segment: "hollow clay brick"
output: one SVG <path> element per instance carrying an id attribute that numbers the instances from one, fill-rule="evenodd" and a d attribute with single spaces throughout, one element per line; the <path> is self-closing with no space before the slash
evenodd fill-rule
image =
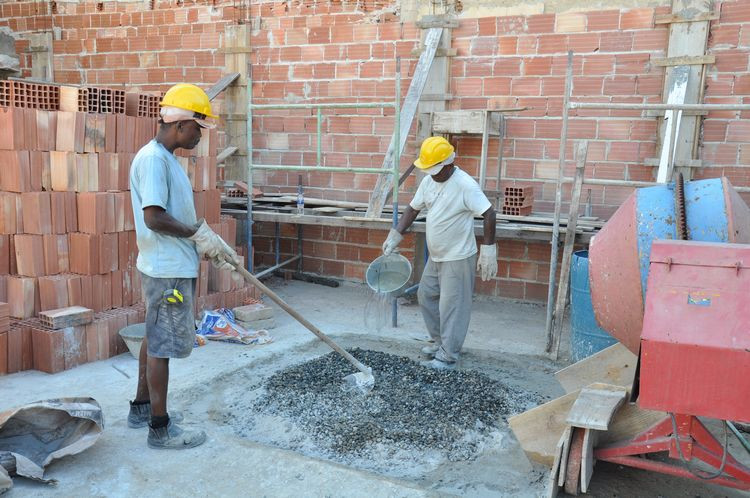
<path id="1" fill-rule="evenodd" d="M 82 275 L 90 275 L 98 273 L 99 269 L 99 259 L 100 239 L 99 235 L 75 232 L 69 234 L 70 271 Z"/>
<path id="2" fill-rule="evenodd" d="M 44 254 L 43 237 L 40 235 L 15 235 L 14 241 L 17 269 L 19 275 L 30 277 L 36 277 L 45 275 L 44 266 Z"/>
<path id="3" fill-rule="evenodd" d="M 50 168 L 51 186 L 52 190 L 57 191 L 72 192 L 76 190 L 77 184 L 76 155 L 70 152 L 56 151 L 50 152 Z"/>
<path id="4" fill-rule="evenodd" d="M 84 152 L 85 136 L 85 122 L 86 114 L 78 112 L 57 112 L 57 119 L 56 142 L 56 150 L 70 152 Z"/>
<path id="5" fill-rule="evenodd" d="M 29 318 L 35 316 L 38 291 L 36 278 L 15 276 L 11 276 L 6 278 L 9 310 L 10 317 L 21 319 Z"/>
<path id="6" fill-rule="evenodd" d="M 38 281 L 40 297 L 40 311 L 44 311 L 56 309 L 64 308 L 69 306 L 67 287 L 67 277 L 54 275 L 54 276 L 39 277 Z"/>
<path id="7" fill-rule="evenodd" d="M 23 109 L 4 107 L 0 109 L 0 150 L 20 150 L 26 148 L 25 140 L 24 117 Z"/>
<path id="8" fill-rule="evenodd" d="M 0 275 L 5 275 L 10 273 L 10 235 L 4 235 L 0 234 Z"/>
<path id="9" fill-rule="evenodd" d="M 50 193 L 46 192 L 29 192 L 21 194 L 24 228 L 24 232 L 28 234 L 47 234 L 52 233 L 52 221 L 51 212 Z"/>
<path id="10" fill-rule="evenodd" d="M 40 325 L 32 328 L 32 339 L 33 359 L 34 369 L 48 373 L 57 373 L 65 370 L 65 361 L 64 344 L 65 346 L 64 334 L 62 330 L 54 330 L 46 329 Z"/>

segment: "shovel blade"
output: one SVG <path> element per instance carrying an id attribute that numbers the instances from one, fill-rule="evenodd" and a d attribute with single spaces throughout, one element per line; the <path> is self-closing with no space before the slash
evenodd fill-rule
<path id="1" fill-rule="evenodd" d="M 358 372 L 345 376 L 343 388 L 347 391 L 357 391 L 363 394 L 368 394 L 373 389 L 375 381 L 374 377 L 371 373 Z"/>

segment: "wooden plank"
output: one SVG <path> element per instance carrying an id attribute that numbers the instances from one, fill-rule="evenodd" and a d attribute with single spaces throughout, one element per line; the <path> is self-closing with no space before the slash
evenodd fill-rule
<path id="1" fill-rule="evenodd" d="M 585 170 L 588 142 L 584 141 L 578 143 L 576 155 L 576 172 L 571 197 L 570 208 L 563 249 L 559 283 L 551 330 L 547 340 L 546 352 L 551 354 L 553 358 L 557 359 L 563 328 L 564 313 L 568 295 L 569 287 L 570 267 L 576 235 L 577 221 L 580 205 L 580 200 Z"/>
<path id="2" fill-rule="evenodd" d="M 217 156 L 217 164 L 223 163 L 226 159 L 234 154 L 239 150 L 237 146 L 230 146 L 221 151 Z"/>
<path id="3" fill-rule="evenodd" d="M 581 391 L 574 391 L 522 413 L 509 418 L 508 423 L 515 436 L 529 459 L 540 464 L 551 466 L 554 460 L 556 446 L 565 429 L 568 425 L 566 421 L 567 415 Z M 594 389 L 608 389 L 620 390 L 621 386 L 610 386 L 600 383 L 595 383 L 587 387 Z M 613 428 L 618 417 L 616 416 L 612 424 Z M 628 432 L 624 428 L 621 432 Z"/>
<path id="4" fill-rule="evenodd" d="M 600 434 L 598 443 L 599 445 L 627 440 L 644 431 L 650 427 L 667 417 L 665 412 L 656 411 L 641 409 L 634 403 L 625 403 L 615 415 L 608 430 Z"/>
<path id="5" fill-rule="evenodd" d="M 632 385 L 637 363 L 637 356 L 619 342 L 585 359 L 575 363 L 555 373 L 556 378 L 566 392 L 572 392 L 596 382 L 627 387 Z"/>
<path id="6" fill-rule="evenodd" d="M 562 457 L 560 463 L 560 469 L 566 469 L 569 455 L 572 432 L 572 427 L 568 426 L 563 433 L 561 440 L 563 443 L 562 453 Z M 565 480 L 565 472 L 559 472 L 558 484 L 560 487 L 564 486 Z"/>
<path id="7" fill-rule="evenodd" d="M 225 30 L 223 38 L 223 48 L 231 52 L 224 54 L 224 63 L 226 72 L 230 74 L 238 73 L 239 75 L 232 85 L 226 88 L 223 111 L 229 115 L 243 115 L 243 120 L 227 120 L 226 127 L 226 147 L 237 147 L 236 153 L 227 157 L 224 161 L 225 167 L 224 179 L 248 181 L 247 176 L 246 158 L 247 150 L 247 124 L 246 120 L 247 102 L 248 65 L 249 55 L 246 51 L 250 49 L 250 26 L 244 25 L 228 25 Z"/>
<path id="8" fill-rule="evenodd" d="M 494 136 L 498 135 L 500 114 L 494 111 L 472 110 L 467 111 L 450 111 L 434 112 L 432 118 L 432 134 L 483 134 L 484 126 L 485 113 L 489 113 L 489 124 L 488 133 Z"/>
<path id="9" fill-rule="evenodd" d="M 701 56 L 683 56 L 651 59 L 651 63 L 656 66 L 674 66 L 715 64 L 715 55 L 703 55 Z"/>
<path id="10" fill-rule="evenodd" d="M 416 26 L 422 29 L 443 28 L 457 28 L 459 25 L 459 20 L 451 16 L 439 15 L 427 15 L 416 21 Z"/>
<path id="11" fill-rule="evenodd" d="M 452 48 L 446 49 L 438 48 L 436 51 L 436 57 L 455 57 L 457 54 L 457 48 Z M 420 47 L 412 50 L 411 55 L 414 57 L 419 57 L 424 50 L 424 47 Z"/>
<path id="12" fill-rule="evenodd" d="M 48 32 L 29 35 L 30 45 L 35 47 L 44 48 L 44 50 L 33 51 L 31 55 L 31 77 L 37 79 L 47 82 L 54 81 L 53 46 L 53 42 L 52 31 Z"/>
<path id="13" fill-rule="evenodd" d="M 395 159 L 395 140 L 399 141 L 399 151 L 403 152 L 417 109 L 418 104 L 428 78 L 429 71 L 434 59 L 435 52 L 443 34 L 443 27 L 436 27 L 428 30 L 424 39 L 425 50 L 420 56 L 398 118 L 400 125 L 400 136 L 392 138 L 382 166 L 383 169 L 393 169 Z M 368 217 L 376 218 L 381 215 L 388 192 L 393 186 L 393 179 L 391 174 L 380 174 L 370 199 L 367 213 Z"/>
<path id="14" fill-rule="evenodd" d="M 234 72 L 224 76 L 216 83 L 206 91 L 206 93 L 211 101 L 222 92 L 230 85 L 236 81 L 240 77 L 240 73 Z"/>
<path id="15" fill-rule="evenodd" d="M 655 15 L 654 22 L 655 25 L 665 24 L 698 22 L 703 21 L 715 20 L 720 18 L 720 14 L 717 12 L 707 12 L 694 15 L 691 17 L 687 17 L 682 14 L 659 14 Z"/>
<path id="16" fill-rule="evenodd" d="M 682 111 L 667 110 L 662 124 L 664 140 L 662 142 L 662 146 L 657 174 L 657 183 L 665 183 L 671 181 L 676 147 L 677 135 L 682 117 Z M 680 66 L 670 73 L 670 82 L 669 93 L 667 102 L 673 104 L 680 104 L 684 103 L 690 73 L 688 66 Z"/>
<path id="17" fill-rule="evenodd" d="M 593 452 L 598 436 L 601 432 L 591 429 L 585 429 L 584 433 L 582 453 L 581 474 L 581 480 L 580 484 L 581 488 L 581 492 L 586 493 L 592 477 L 595 460 Z"/>
<path id="18" fill-rule="evenodd" d="M 585 388 L 581 390 L 579 395 L 568 414 L 566 421 L 571 425 L 588 429 L 603 430 L 607 430 L 612 418 L 620 406 L 624 403 L 627 393 L 626 389 L 624 386 L 621 391 L 606 390 Z"/>
<path id="19" fill-rule="evenodd" d="M 340 212 L 344 210 L 344 208 L 328 206 L 324 206 L 320 207 L 314 207 L 310 210 L 314 212 L 327 213 L 336 213 Z"/>
<path id="20" fill-rule="evenodd" d="M 558 476 L 561 475 L 560 469 L 565 468 L 562 464 L 563 458 L 565 457 L 564 450 L 566 435 L 568 440 L 570 437 L 570 426 L 561 437 L 556 448 L 556 455 L 548 479 L 546 491 L 546 496 L 550 498 L 555 498 L 557 495 L 559 490 L 558 481 Z"/>
<path id="21" fill-rule="evenodd" d="M 572 430 L 570 449 L 567 463 L 564 487 L 565 492 L 571 495 L 577 496 L 580 489 L 580 479 L 583 453 L 584 429 L 574 427 Z"/>

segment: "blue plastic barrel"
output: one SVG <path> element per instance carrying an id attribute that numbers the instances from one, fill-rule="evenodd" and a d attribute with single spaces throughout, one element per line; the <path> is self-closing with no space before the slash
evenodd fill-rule
<path id="1" fill-rule="evenodd" d="M 589 269 L 588 250 L 574 252 L 572 260 L 570 280 L 571 284 L 571 358 L 575 363 L 617 342 L 614 338 L 598 326 L 593 310 L 589 284 Z"/>

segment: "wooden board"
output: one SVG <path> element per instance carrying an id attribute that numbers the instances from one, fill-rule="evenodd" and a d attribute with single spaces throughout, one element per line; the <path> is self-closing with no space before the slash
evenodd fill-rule
<path id="1" fill-rule="evenodd" d="M 560 463 L 560 469 L 566 469 L 569 455 L 572 432 L 572 427 L 568 426 L 561 437 L 561 441 L 563 442 L 562 453 L 562 457 Z M 558 482 L 558 486 L 560 487 L 564 486 L 565 478 L 565 472 L 559 472 Z"/>
<path id="2" fill-rule="evenodd" d="M 592 477 L 595 462 L 593 450 L 600 432 L 592 429 L 585 429 L 584 433 L 582 453 L 581 474 L 581 480 L 580 484 L 582 493 L 586 493 Z"/>
<path id="3" fill-rule="evenodd" d="M 570 451 L 568 457 L 568 461 L 566 469 L 561 470 L 565 472 L 565 478 L 564 489 L 566 493 L 576 496 L 579 492 L 580 488 L 580 481 L 583 453 L 584 429 L 578 428 L 573 428 L 571 438 Z"/>
<path id="4" fill-rule="evenodd" d="M 615 415 L 610 424 L 609 430 L 600 434 L 598 443 L 603 444 L 612 443 L 628 439 L 644 431 L 666 417 L 666 413 L 664 412 L 641 409 L 634 403 L 625 403 Z"/>
<path id="5" fill-rule="evenodd" d="M 315 207 L 311 209 L 311 211 L 321 213 L 337 213 L 344 210 L 344 208 L 338 207 L 326 206 L 323 206 L 319 207 Z"/>
<path id="6" fill-rule="evenodd" d="M 619 342 L 587 358 L 565 368 L 554 374 L 556 378 L 566 392 L 575 391 L 596 382 L 627 387 L 631 386 L 634 378 L 637 361 L 637 356 Z"/>
<path id="7" fill-rule="evenodd" d="M 568 428 L 559 441 L 556 448 L 556 454 L 550 473 L 547 484 L 546 495 L 549 498 L 555 498 L 559 492 L 558 477 L 561 473 L 560 471 L 565 468 L 562 464 L 563 459 L 565 456 L 565 441 L 570 438 L 571 427 Z"/>
<path id="8" fill-rule="evenodd" d="M 603 430 L 607 430 L 612 418 L 620 406 L 624 403 L 627 393 L 626 388 L 622 386 L 622 390 L 596 389 L 585 388 L 581 390 L 569 413 L 566 420 L 570 425 L 588 429 Z"/>
<path id="9" fill-rule="evenodd" d="M 434 112 L 432 116 L 432 129 L 433 133 L 442 134 L 482 134 L 484 130 L 484 120 L 486 111 L 480 110 L 470 110 L 466 111 L 450 111 Z M 499 128 L 500 114 L 497 112 L 489 112 L 487 131 L 489 135 L 496 136 L 499 134 Z"/>

